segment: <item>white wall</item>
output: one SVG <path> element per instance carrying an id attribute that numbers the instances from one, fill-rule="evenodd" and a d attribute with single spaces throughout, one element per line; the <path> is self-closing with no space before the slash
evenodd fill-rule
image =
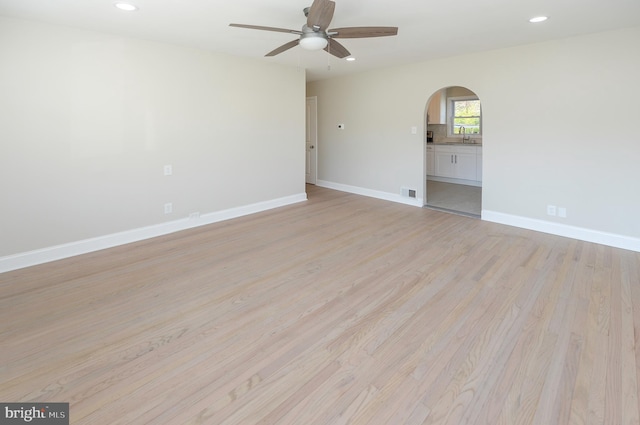
<path id="1" fill-rule="evenodd" d="M 319 180 L 324 184 L 380 193 L 399 194 L 402 185 L 424 191 L 423 119 L 428 98 L 438 89 L 454 85 L 467 87 L 478 95 L 483 104 L 483 218 L 548 229 L 559 234 L 571 234 L 570 229 L 623 238 L 633 250 L 640 248 L 640 191 L 638 187 L 640 160 L 640 134 L 632 130 L 638 122 L 640 51 L 640 27 L 421 63 L 310 83 L 306 95 L 318 97 L 319 123 Z M 547 217 L 547 204 L 568 208 L 566 219 Z M 418 126 L 418 135 L 410 134 L 410 126 Z M 338 122 L 345 123 L 346 130 L 335 129 Z"/>
<path id="2" fill-rule="evenodd" d="M 0 18 L 0 257 L 136 229 L 185 218 L 194 211 L 203 214 L 304 195 L 304 122 L 305 76 L 301 70 L 187 48 L 17 20 Z M 165 163 L 173 165 L 173 177 L 162 176 Z M 164 215 L 163 204 L 173 202 L 173 214 Z"/>

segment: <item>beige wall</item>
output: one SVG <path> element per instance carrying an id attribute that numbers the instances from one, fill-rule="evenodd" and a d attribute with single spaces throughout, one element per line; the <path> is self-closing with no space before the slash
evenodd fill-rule
<path id="1" fill-rule="evenodd" d="M 36 23 L 0 18 L 0 192 L 2 199 L 0 227 L 0 257 L 154 225 L 186 217 L 195 211 L 204 214 L 304 193 L 304 71 L 165 44 L 142 41 Z M 173 165 L 173 177 L 162 176 L 165 163 Z M 173 202 L 173 214 L 164 215 L 163 204 Z"/>
<path id="2" fill-rule="evenodd" d="M 398 194 L 402 186 L 424 191 L 423 123 L 427 100 L 437 89 L 450 86 L 464 86 L 478 94 L 483 106 L 483 218 L 492 214 L 524 219 L 531 223 L 550 222 L 561 226 L 630 237 L 637 247 L 640 236 L 640 200 L 638 184 L 640 157 L 640 134 L 633 131 L 633 124 L 638 122 L 640 51 L 640 27 L 451 58 L 310 83 L 306 95 L 318 97 L 319 122 L 318 163 L 320 184 L 340 185 L 380 193 Z M 553 218 L 546 215 L 547 204 L 567 207 L 567 219 Z M 418 135 L 411 135 L 410 126 L 418 126 Z M 345 123 L 345 130 L 337 130 L 336 123 Z"/>

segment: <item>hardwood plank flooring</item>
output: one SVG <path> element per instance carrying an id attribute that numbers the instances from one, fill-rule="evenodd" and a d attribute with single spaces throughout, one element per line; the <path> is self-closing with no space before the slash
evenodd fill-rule
<path id="1" fill-rule="evenodd" d="M 307 202 L 35 267 L 0 274 L 0 401 L 69 402 L 72 424 L 545 424 L 639 424 L 640 349 L 635 344 L 640 327 L 640 254 L 632 252 L 310 186 Z"/>

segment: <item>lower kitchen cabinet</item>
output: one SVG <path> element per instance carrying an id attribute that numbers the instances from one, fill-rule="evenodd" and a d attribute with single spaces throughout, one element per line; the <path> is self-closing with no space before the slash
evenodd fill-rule
<path id="1" fill-rule="evenodd" d="M 435 169 L 434 176 L 477 181 L 477 151 L 482 148 L 474 146 L 456 146 L 436 145 L 434 147 L 435 153 L 434 157 L 435 163 Z M 430 153 L 427 150 L 427 155 Z"/>
<path id="2" fill-rule="evenodd" d="M 434 175 L 435 171 L 435 147 L 431 145 L 427 145 L 426 150 L 427 161 L 427 165 L 426 174 L 429 175 Z"/>

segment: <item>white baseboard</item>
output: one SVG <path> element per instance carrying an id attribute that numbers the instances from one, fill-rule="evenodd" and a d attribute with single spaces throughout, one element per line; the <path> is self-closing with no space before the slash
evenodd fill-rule
<path id="1" fill-rule="evenodd" d="M 483 210 L 481 214 L 482 219 L 488 221 L 546 233 L 600 244 L 633 251 L 640 252 L 640 239 L 632 237 L 589 229 L 577 227 L 541 220 L 501 213 L 493 211 Z"/>
<path id="2" fill-rule="evenodd" d="M 535 219 L 486 210 L 482 210 L 481 216 L 483 220 L 541 232 L 614 247 L 640 252 L 640 239 L 632 237 L 589 229 L 571 226 Z M 319 186 L 337 190 L 380 199 L 421 207 L 423 206 L 423 199 L 406 198 L 399 195 L 321 180 L 315 183 Z"/>
<path id="3" fill-rule="evenodd" d="M 121 245 L 168 234 L 183 230 L 214 223 L 247 215 L 308 200 L 305 192 L 298 194 L 271 200 L 201 215 L 197 218 L 185 218 L 159 224 L 117 233 L 40 249 L 8 256 L 0 257 L 0 273 L 58 260 Z"/>
<path id="4" fill-rule="evenodd" d="M 424 205 L 422 198 L 416 198 L 406 197 L 396 194 L 380 191 L 342 184 L 321 180 L 317 180 L 316 185 L 327 188 L 341 191 L 365 196 L 414 206 L 423 207 Z"/>

